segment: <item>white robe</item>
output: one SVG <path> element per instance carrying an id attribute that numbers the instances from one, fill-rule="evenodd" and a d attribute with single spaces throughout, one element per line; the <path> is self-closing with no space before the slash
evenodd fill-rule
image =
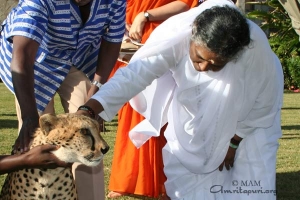
<path id="1" fill-rule="evenodd" d="M 278 59 L 271 50 L 264 32 L 257 25 L 249 21 L 252 42 L 250 46 L 245 48 L 237 60 L 230 62 L 219 72 L 199 72 L 194 69 L 189 57 L 189 37 L 191 33 L 188 24 L 180 24 L 181 19 L 193 20 L 201 11 L 215 5 L 233 5 L 229 2 L 222 0 L 209 0 L 197 8 L 169 19 L 155 30 L 146 43 L 137 53 L 127 67 L 118 70 L 113 78 L 106 84 L 93 97 L 103 105 L 104 109 L 100 116 L 106 120 L 111 120 L 123 104 L 135 96 L 131 101 L 132 106 L 146 118 L 142 123 L 138 125 L 129 133 L 134 144 L 138 147 L 151 137 L 159 135 L 160 128 L 168 121 L 168 126 L 165 132 L 167 143 L 163 150 L 164 168 L 167 179 L 165 184 L 168 195 L 173 199 L 238 199 L 246 200 L 251 199 L 276 199 L 275 193 L 276 154 L 278 146 L 278 140 L 281 136 L 280 119 L 280 110 L 282 105 L 283 89 L 283 75 L 281 66 Z M 234 166 L 229 172 L 225 168 L 221 173 L 218 169 L 228 150 L 230 139 L 235 133 L 244 139 L 237 150 Z M 161 41 L 157 44 L 157 36 L 162 37 Z M 171 27 L 176 21 L 176 27 Z"/>

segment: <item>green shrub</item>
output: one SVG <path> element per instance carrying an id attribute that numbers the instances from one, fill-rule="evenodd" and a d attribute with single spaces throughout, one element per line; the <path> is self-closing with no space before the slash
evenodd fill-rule
<path id="1" fill-rule="evenodd" d="M 286 65 L 289 71 L 292 82 L 290 84 L 296 88 L 294 89 L 299 88 L 300 84 L 300 58 L 298 55 L 297 57 L 293 57 L 289 59 L 287 59 Z"/>
<path id="2" fill-rule="evenodd" d="M 248 18 L 256 21 L 260 21 L 262 23 L 260 25 L 262 29 L 269 33 L 269 40 L 271 47 L 275 53 L 279 58 L 283 67 L 285 88 L 287 89 L 293 86 L 299 86 L 299 73 L 297 73 L 299 67 L 300 51 L 299 34 L 298 36 L 292 27 L 291 20 L 286 12 L 278 0 L 267 0 L 263 2 L 250 2 L 249 4 L 269 6 L 268 11 L 255 10 L 247 14 Z"/>

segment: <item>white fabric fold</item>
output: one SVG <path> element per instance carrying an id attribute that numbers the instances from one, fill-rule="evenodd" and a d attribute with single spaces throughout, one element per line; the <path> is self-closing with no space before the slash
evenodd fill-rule
<path id="1" fill-rule="evenodd" d="M 167 122 L 167 115 L 166 111 L 168 110 L 175 86 L 175 82 L 169 70 L 168 72 L 158 79 L 154 80 L 152 84 L 143 91 L 130 100 L 131 106 L 146 118 L 129 132 L 129 136 L 132 141 L 137 148 L 141 147 L 147 140 L 153 136 L 159 136 L 160 130 Z"/>

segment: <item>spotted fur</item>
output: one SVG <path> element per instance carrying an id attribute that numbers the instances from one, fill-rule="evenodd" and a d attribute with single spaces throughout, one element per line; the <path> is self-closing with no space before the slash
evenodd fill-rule
<path id="1" fill-rule="evenodd" d="M 40 127 L 36 131 L 30 148 L 42 144 L 51 144 L 60 145 L 59 149 L 53 152 L 59 159 L 68 162 L 79 162 L 89 166 L 94 166 L 98 165 L 109 148 L 107 144 L 99 134 L 99 126 L 97 122 L 88 117 L 74 114 L 64 114 L 56 116 L 47 114 L 40 117 Z M 21 170 L 8 174 L 2 189 L 0 196 L 0 200 L 34 200 L 38 199 L 49 200 L 77 200 L 77 194 L 71 168 L 57 168 L 55 169 L 27 169 Z"/>

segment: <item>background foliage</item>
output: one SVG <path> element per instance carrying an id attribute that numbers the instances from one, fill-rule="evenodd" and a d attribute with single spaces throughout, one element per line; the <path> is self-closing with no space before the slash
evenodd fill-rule
<path id="1" fill-rule="evenodd" d="M 300 68 L 300 49 L 299 34 L 298 36 L 292 27 L 291 20 L 286 12 L 278 0 L 267 0 L 263 2 L 249 2 L 248 4 L 264 6 L 267 7 L 266 11 L 260 10 L 255 10 L 248 13 L 247 17 L 256 21 L 259 21 L 262 29 L 265 30 L 268 36 L 271 47 L 277 56 L 280 58 L 283 68 L 285 80 L 285 88 L 289 89 L 293 86 L 295 88 L 299 88 L 300 84 L 300 78 L 299 74 Z"/>

